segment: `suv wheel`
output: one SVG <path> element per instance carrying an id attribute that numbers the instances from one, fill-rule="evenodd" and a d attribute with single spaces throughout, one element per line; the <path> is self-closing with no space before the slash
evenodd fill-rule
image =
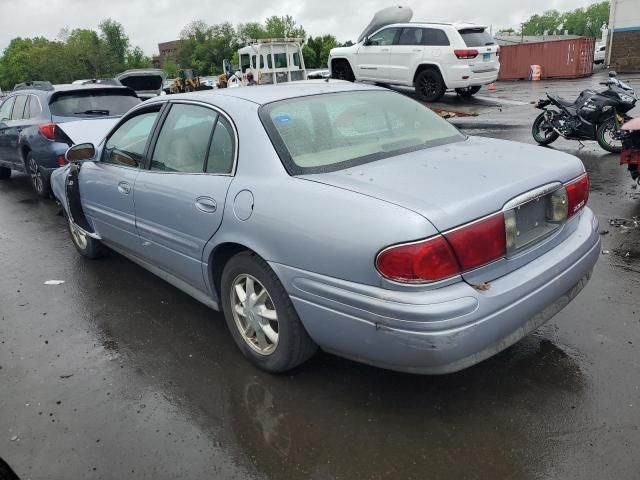
<path id="1" fill-rule="evenodd" d="M 442 77 L 438 71 L 433 69 L 425 69 L 417 75 L 415 82 L 415 91 L 421 100 L 429 102 L 434 102 L 440 100 L 445 93 L 446 87 L 442 78 Z"/>
<path id="2" fill-rule="evenodd" d="M 27 170 L 31 178 L 32 185 L 37 195 L 43 198 L 49 198 L 50 188 L 49 180 L 43 172 L 30 152 L 29 152 L 26 157 Z"/>
<path id="3" fill-rule="evenodd" d="M 256 254 L 247 251 L 238 254 L 231 258 L 224 267 L 221 282 L 221 301 L 226 322 L 235 342 L 245 357 L 258 367 L 270 372 L 283 372 L 291 369 L 302 363 L 314 354 L 317 347 L 304 328 L 285 289 L 271 268 Z"/>
<path id="4" fill-rule="evenodd" d="M 7 167 L 0 167 L 0 180 L 2 180 L 9 179 L 11 175 L 11 169 Z"/>
<path id="5" fill-rule="evenodd" d="M 474 95 L 480 91 L 481 87 L 479 86 L 472 86 L 470 87 L 460 88 L 456 88 L 455 90 L 457 94 L 463 97 L 470 97 Z"/>
<path id="6" fill-rule="evenodd" d="M 335 79 L 350 81 L 352 82 L 355 81 L 355 77 L 351 68 L 347 60 L 338 60 L 333 63 L 332 68 L 332 78 Z"/>

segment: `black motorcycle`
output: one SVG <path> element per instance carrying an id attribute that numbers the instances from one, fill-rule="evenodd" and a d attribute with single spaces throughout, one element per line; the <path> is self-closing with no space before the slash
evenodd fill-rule
<path id="1" fill-rule="evenodd" d="M 620 126 L 631 118 L 625 114 L 633 108 L 637 100 L 633 89 L 625 83 L 617 79 L 616 72 L 610 72 L 608 81 L 599 83 L 608 87 L 600 93 L 589 89 L 583 90 L 575 101 L 567 100 L 552 94 L 547 94 L 547 99 L 540 100 L 535 107 L 544 111 L 535 120 L 532 127 L 532 135 L 537 142 L 542 145 L 549 145 L 561 136 L 571 140 L 596 140 L 603 149 L 613 153 L 620 153 L 622 148 Z"/>

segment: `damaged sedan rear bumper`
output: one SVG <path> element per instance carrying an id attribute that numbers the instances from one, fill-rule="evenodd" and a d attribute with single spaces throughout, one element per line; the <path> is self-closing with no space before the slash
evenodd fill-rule
<path id="1" fill-rule="evenodd" d="M 490 290 L 480 291 L 461 281 L 438 289 L 417 291 L 395 291 L 333 279 L 277 264 L 271 264 L 288 291 L 300 318 L 310 335 L 324 350 L 362 362 L 389 369 L 424 374 L 438 374 L 454 372 L 475 364 L 509 347 L 542 325 L 562 309 L 583 289 L 600 254 L 600 242 L 597 219 L 588 208 L 580 216 L 575 231 L 556 247 L 519 269 L 492 281 Z"/>

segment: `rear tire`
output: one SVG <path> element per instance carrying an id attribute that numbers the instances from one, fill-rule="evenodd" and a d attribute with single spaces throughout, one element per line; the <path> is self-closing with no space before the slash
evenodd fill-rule
<path id="1" fill-rule="evenodd" d="M 440 73 L 434 69 L 425 69 L 417 75 L 415 82 L 415 92 L 421 100 L 428 102 L 435 102 L 441 99 L 444 95 L 446 90 L 446 86 Z"/>
<path id="2" fill-rule="evenodd" d="M 460 88 L 456 88 L 455 90 L 458 95 L 467 98 L 472 96 L 479 92 L 481 88 L 481 86 L 470 86 L 472 87 Z"/>
<path id="3" fill-rule="evenodd" d="M 7 167 L 0 167 L 0 180 L 6 180 L 10 178 L 11 176 L 11 169 Z"/>
<path id="4" fill-rule="evenodd" d="M 85 234 L 76 227 L 68 216 L 65 213 L 65 218 L 67 222 L 67 226 L 71 237 L 72 242 L 77 251 L 83 256 L 90 259 L 96 259 L 105 256 L 109 250 L 98 240 L 90 237 Z"/>
<path id="5" fill-rule="evenodd" d="M 344 80 L 348 81 L 353 82 L 355 81 L 355 77 L 348 61 L 344 60 L 336 60 L 332 65 L 331 74 L 331 78 L 340 80 Z"/>
<path id="6" fill-rule="evenodd" d="M 622 150 L 622 144 L 620 140 L 614 140 L 611 135 L 617 131 L 617 127 L 615 119 L 612 117 L 599 125 L 597 129 L 596 138 L 600 146 L 605 150 L 612 153 L 620 153 Z"/>
<path id="7" fill-rule="evenodd" d="M 32 186 L 37 195 L 42 198 L 48 198 L 50 194 L 50 181 L 47 175 L 42 170 L 35 159 L 30 152 L 28 152 L 25 161 L 27 169 L 27 173 L 30 175 Z"/>
<path id="8" fill-rule="evenodd" d="M 221 279 L 221 301 L 226 322 L 236 344 L 247 359 L 256 366 L 269 372 L 278 373 L 290 370 L 307 360 L 315 353 L 317 347 L 304 328 L 283 285 L 267 263 L 254 253 L 246 251 L 233 256 L 225 265 Z M 263 316 L 262 311 L 269 314 Z"/>
<path id="9" fill-rule="evenodd" d="M 543 145 L 549 145 L 559 138 L 559 134 L 552 129 L 544 126 L 545 118 L 545 113 L 543 112 L 536 118 L 532 126 L 532 135 L 534 139 L 538 144 Z"/>

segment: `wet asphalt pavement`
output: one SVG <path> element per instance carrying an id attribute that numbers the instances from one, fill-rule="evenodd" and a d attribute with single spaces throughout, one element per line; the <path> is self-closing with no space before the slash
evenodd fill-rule
<path id="1" fill-rule="evenodd" d="M 140 478 L 391 479 L 565 479 L 640 478 L 640 227 L 634 227 L 633 218 L 640 216 L 640 193 L 615 155 L 606 154 L 592 141 L 579 151 L 577 142 L 558 141 L 554 147 L 581 157 L 592 176 L 591 208 L 598 214 L 603 232 L 603 254 L 587 287 L 569 306 L 538 331 L 497 356 L 457 374 L 435 377 L 400 374 L 369 367 L 321 353 L 292 373 L 284 376 L 267 375 L 249 365 L 236 349 L 221 316 L 115 253 L 101 261 L 87 261 L 76 254 L 54 202 L 38 200 L 24 175 L 0 183 L 0 454 L 22 479 Z M 480 115 L 452 120 L 468 133 L 533 143 L 528 128 L 537 112 L 527 103 L 541 92 L 571 90 L 566 96 L 577 95 L 587 81 L 498 84 L 496 92 L 484 92 L 468 103 Z M 467 109 L 455 96 L 448 96 L 442 104 Z M 45 280 L 65 280 L 60 286 L 44 286 Z M 493 94 L 510 104 L 482 99 Z"/>

